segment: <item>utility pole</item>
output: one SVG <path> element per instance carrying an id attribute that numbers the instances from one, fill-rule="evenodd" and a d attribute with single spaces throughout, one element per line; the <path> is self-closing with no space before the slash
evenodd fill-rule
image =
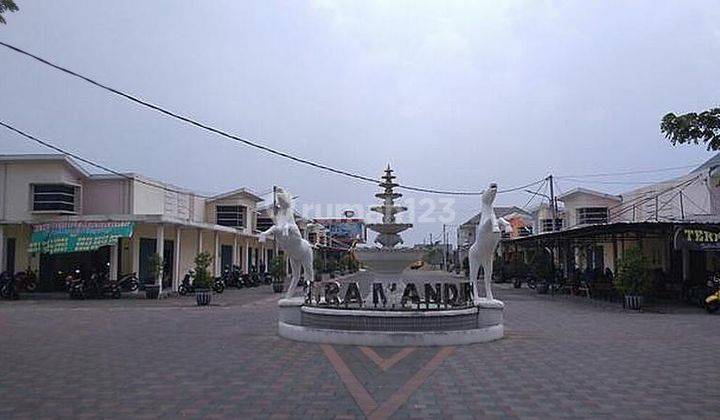
<path id="1" fill-rule="evenodd" d="M 551 224 L 552 226 L 551 231 L 554 232 L 556 231 L 557 219 L 557 204 L 556 199 L 554 193 L 554 184 L 553 175 L 551 174 L 546 178 L 549 182 L 551 206 L 551 214 L 552 220 Z M 554 270 L 555 264 L 555 250 L 558 246 L 556 238 L 553 242 L 553 246 L 551 249 L 551 262 Z"/>
<path id="2" fill-rule="evenodd" d="M 552 174 L 545 178 L 549 181 L 550 195 L 550 201 L 552 222 L 551 223 L 552 226 L 551 231 L 556 231 L 557 210 L 556 201 L 554 193 L 554 185 L 553 176 Z"/>
<path id="3" fill-rule="evenodd" d="M 682 190 L 680 190 L 679 195 L 679 202 L 681 215 L 681 219 L 683 220 L 685 219 L 684 210 L 683 195 Z"/>
<path id="4" fill-rule="evenodd" d="M 443 267 L 446 271 L 447 269 L 447 256 L 448 258 L 447 251 L 447 241 L 446 226 L 447 225 L 443 224 L 443 239 L 444 243 L 443 258 Z"/>

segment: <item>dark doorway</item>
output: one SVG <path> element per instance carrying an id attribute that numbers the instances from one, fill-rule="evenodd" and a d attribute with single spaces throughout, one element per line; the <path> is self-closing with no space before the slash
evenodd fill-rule
<path id="1" fill-rule="evenodd" d="M 152 278 L 150 260 L 156 253 L 156 238 L 140 238 L 139 277 L 141 284 L 150 283 L 155 283 L 156 279 Z M 163 263 L 163 278 L 162 285 L 164 289 L 172 286 L 172 281 L 174 262 L 174 241 L 165 239 L 162 259 Z"/>
<path id="2" fill-rule="evenodd" d="M 230 245 L 221 245 L 220 254 L 220 266 L 221 270 L 229 269 L 232 264 L 234 248 Z"/>
<path id="3" fill-rule="evenodd" d="M 16 238 L 7 238 L 5 246 L 6 248 L 6 260 L 5 262 L 6 270 L 14 274 L 15 272 L 15 265 L 16 243 Z"/>

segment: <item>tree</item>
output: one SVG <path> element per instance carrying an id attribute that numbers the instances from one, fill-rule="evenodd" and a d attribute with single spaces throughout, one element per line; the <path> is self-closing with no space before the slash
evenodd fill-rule
<path id="1" fill-rule="evenodd" d="M 663 117 L 660 127 L 662 132 L 670 141 L 673 145 L 682 144 L 699 144 L 703 141 L 707 146 L 707 150 L 720 150 L 720 108 L 714 108 L 697 114 L 693 112 L 678 116 L 673 113 L 669 113 Z"/>
<path id="2" fill-rule="evenodd" d="M 6 22 L 2 15 L 4 13 L 9 11 L 10 12 L 14 12 L 19 10 L 19 9 L 15 3 L 14 0 L 0 0 L 0 24 L 6 24 Z"/>

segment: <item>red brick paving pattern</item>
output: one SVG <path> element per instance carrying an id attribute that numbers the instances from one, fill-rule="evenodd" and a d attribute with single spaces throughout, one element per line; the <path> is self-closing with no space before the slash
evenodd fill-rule
<path id="1" fill-rule="evenodd" d="M 359 418 L 366 417 L 320 346 L 282 340 L 276 334 L 277 312 L 269 288 L 229 291 L 211 308 L 195 308 L 193 298 L 166 301 L 0 302 L 0 418 L 7 418 Z M 394 401 L 384 415 L 397 408 L 391 418 L 586 418 L 590 417 L 675 418 L 714 418 L 720 410 L 720 375 L 716 374 L 720 341 L 720 317 L 697 312 L 669 314 L 630 313 L 614 306 L 590 304 L 582 299 L 539 296 L 526 290 L 497 290 L 506 303 L 506 339 L 494 343 L 456 348 L 452 354 L 433 364 L 434 370 L 414 379 L 442 349 L 417 348 L 383 369 L 401 349 L 370 349 L 378 355 L 372 359 L 360 347 L 332 347 L 376 405 L 375 414 L 388 401 Z M 401 388 L 408 399 L 391 398 Z"/>

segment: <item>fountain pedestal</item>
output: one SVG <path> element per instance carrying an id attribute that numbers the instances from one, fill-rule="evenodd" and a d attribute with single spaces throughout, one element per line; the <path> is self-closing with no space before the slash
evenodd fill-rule
<path id="1" fill-rule="evenodd" d="M 503 337 L 503 304 L 499 301 L 484 300 L 472 301 L 472 284 L 447 275 L 439 276 L 425 275 L 423 283 L 402 272 L 411 264 L 424 256 L 424 250 L 395 247 L 402 242 L 399 233 L 410 228 L 411 224 L 396 222 L 395 215 L 406 210 L 393 202 L 402 195 L 393 191 L 397 185 L 389 165 L 379 185 L 385 190 L 375 196 L 384 200 L 382 204 L 371 209 L 383 214 L 382 223 L 368 224 L 368 228 L 378 233 L 375 242 L 381 246 L 360 247 L 355 250 L 355 257 L 370 270 L 371 276 L 357 276 L 341 281 L 327 281 L 315 286 L 321 298 L 312 298 L 312 291 L 307 298 L 282 299 L 279 303 L 279 334 L 285 338 L 308 342 L 368 346 L 437 346 L 471 344 L 496 340 Z"/>

